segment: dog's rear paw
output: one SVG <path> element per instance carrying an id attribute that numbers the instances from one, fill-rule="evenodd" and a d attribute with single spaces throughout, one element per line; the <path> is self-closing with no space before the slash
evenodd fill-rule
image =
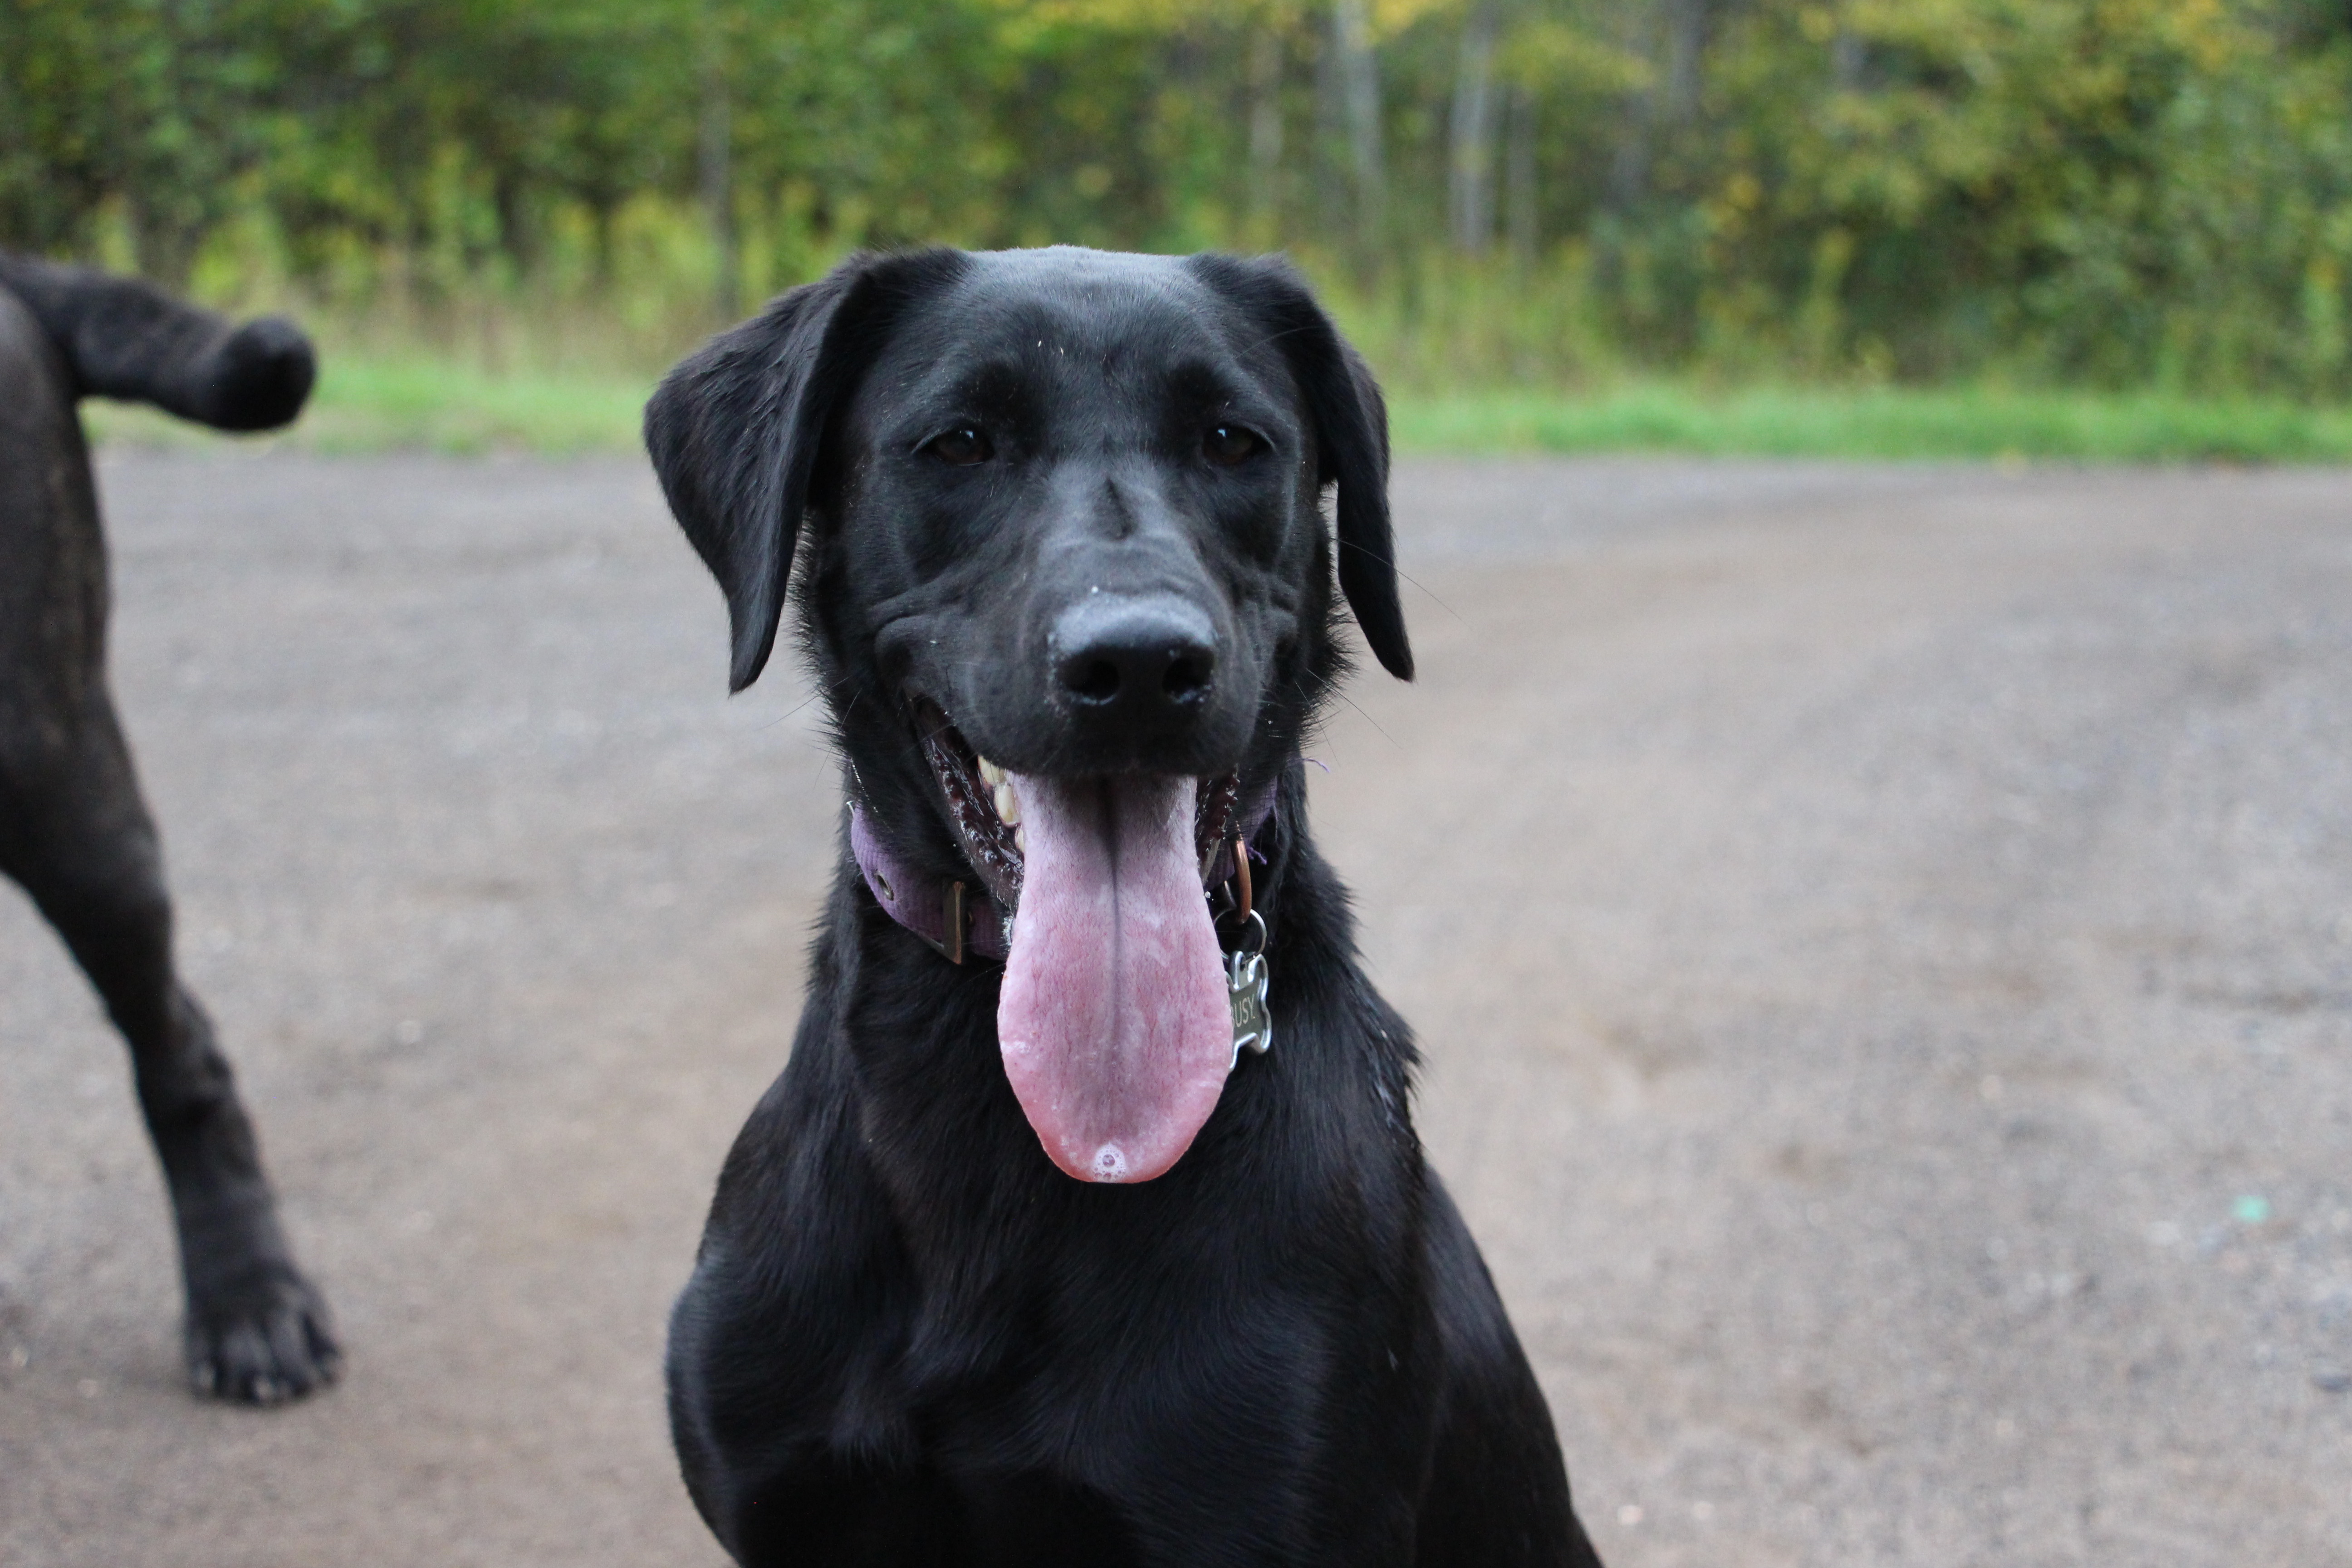
<path id="1" fill-rule="evenodd" d="M 289 1267 L 278 1266 L 209 1292 L 204 1300 L 191 1300 L 185 1346 L 194 1391 L 232 1402 L 267 1406 L 297 1399 L 335 1382 L 342 1361 L 322 1298 L 308 1281 Z"/>

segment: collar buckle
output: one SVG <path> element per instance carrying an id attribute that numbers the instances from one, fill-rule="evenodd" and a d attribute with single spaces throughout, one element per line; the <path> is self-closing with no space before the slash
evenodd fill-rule
<path id="1" fill-rule="evenodd" d="M 966 888 L 962 880 L 950 880 L 941 891 L 941 938 L 934 939 L 924 933 L 924 940 L 950 963 L 960 966 L 964 963 L 967 948 Z"/>

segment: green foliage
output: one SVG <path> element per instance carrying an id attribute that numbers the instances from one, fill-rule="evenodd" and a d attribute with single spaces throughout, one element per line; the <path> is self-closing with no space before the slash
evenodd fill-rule
<path id="1" fill-rule="evenodd" d="M 1325 282 L 1385 374 L 1411 391 L 1474 384 L 1608 385 L 1627 374 L 1874 385 L 1959 379 L 2337 398 L 2352 392 L 2352 21 L 2338 0 L 1367 0 L 1380 114 L 1373 167 L 1350 134 L 1333 3 L 1286 0 L 6 0 L 0 4 L 0 242 L 132 265 L 227 302 L 298 301 L 362 344 L 418 343 L 512 375 L 583 363 L 648 368 L 742 300 L 807 279 L 851 247 L 939 240 L 989 247 L 1066 241 L 1153 249 L 1287 246 Z M 1490 180 L 1494 235 L 1462 232 L 1450 182 Z M 1482 16 L 1494 31 L 1490 85 L 1465 45 Z M 1491 87 L 1507 109 L 1465 119 L 1465 94 Z"/>
<path id="2" fill-rule="evenodd" d="M 2112 384 L 2343 386 L 2342 274 L 2352 231 L 2352 108 L 2345 37 L 2297 38 L 2280 6 L 2229 7 L 2211 0 L 1857 0 L 1840 11 L 1803 5 L 1763 5 L 1741 16 L 1719 47 L 1719 112 L 1746 133 L 1708 149 L 1691 188 L 1708 221 L 1706 314 L 1805 359 L 1884 364 L 1906 376 L 1932 375 L 2002 360 L 2053 376 Z"/>

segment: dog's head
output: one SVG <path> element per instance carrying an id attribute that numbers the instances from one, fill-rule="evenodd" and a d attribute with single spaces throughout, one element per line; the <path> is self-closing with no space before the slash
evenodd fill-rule
<path id="1" fill-rule="evenodd" d="M 1214 1106 L 1231 1058 L 1231 1029 L 1219 949 L 1202 889 L 1204 864 L 1274 784 L 1341 664 L 1332 633 L 1335 578 L 1377 659 L 1401 679 L 1412 670 L 1391 563 L 1385 413 L 1370 376 L 1286 265 L 1217 256 L 1170 258 L 1057 249 L 979 255 L 940 251 L 857 258 L 711 342 L 668 376 L 647 410 L 647 443 L 674 513 L 727 594 L 736 689 L 755 679 L 771 652 L 798 554 L 803 627 L 864 806 L 907 865 L 985 886 L 1013 932 L 998 1017 L 1007 1074 L 1050 1155 L 1074 1176 L 1143 1180 L 1171 1165 Z M 1336 530 L 1326 529 L 1320 498 L 1336 486 Z"/>

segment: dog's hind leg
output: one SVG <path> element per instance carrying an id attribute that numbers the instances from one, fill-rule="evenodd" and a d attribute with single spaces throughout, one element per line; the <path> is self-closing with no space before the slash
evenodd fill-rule
<path id="1" fill-rule="evenodd" d="M 85 690 L 79 721 L 32 747 L 0 735 L 0 867 L 20 882 L 65 940 L 131 1047 L 138 1096 L 173 1201 L 187 1298 L 186 1344 L 190 1373 L 199 1390 L 242 1402 L 268 1404 L 299 1395 L 333 1379 L 340 1359 L 322 1300 L 296 1267 L 280 1226 L 253 1131 L 206 1016 L 173 973 L 171 911 L 157 838 L 110 700 L 102 686 Z"/>

